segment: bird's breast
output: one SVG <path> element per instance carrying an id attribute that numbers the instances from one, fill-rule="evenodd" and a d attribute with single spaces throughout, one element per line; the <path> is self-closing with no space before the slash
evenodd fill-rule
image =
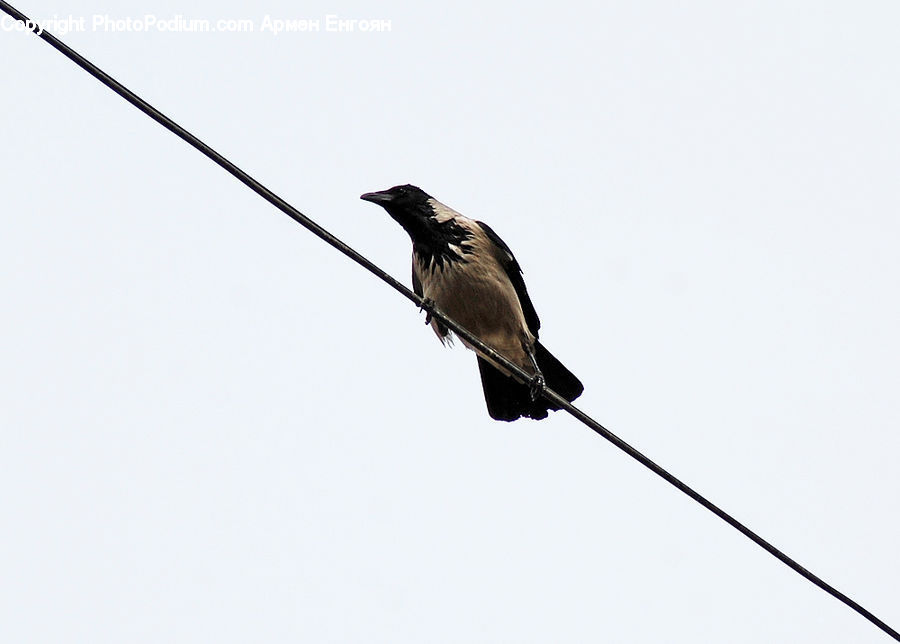
<path id="1" fill-rule="evenodd" d="M 467 253 L 461 261 L 444 262 L 443 266 L 414 257 L 414 269 L 421 284 L 424 297 L 432 299 L 441 310 L 486 343 L 518 363 L 528 364 L 527 357 L 522 348 L 523 340 L 530 344 L 535 340 L 529 331 L 515 290 L 506 273 L 490 253 Z M 433 324 L 437 333 L 436 320 Z"/>

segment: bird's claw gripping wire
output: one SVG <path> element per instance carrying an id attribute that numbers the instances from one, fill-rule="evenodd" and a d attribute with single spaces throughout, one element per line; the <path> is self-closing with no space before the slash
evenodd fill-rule
<path id="1" fill-rule="evenodd" d="M 435 307 L 435 303 L 433 299 L 429 298 L 423 298 L 422 302 L 420 303 L 418 307 L 420 311 L 426 311 L 426 317 L 425 324 L 428 325 L 432 322 L 432 313 Z"/>
<path id="2" fill-rule="evenodd" d="M 532 377 L 529 383 L 529 392 L 532 402 L 536 401 L 542 394 L 546 386 L 545 380 L 542 374 L 532 347 L 523 341 L 522 347 L 528 356 L 535 373 Z"/>
<path id="3" fill-rule="evenodd" d="M 537 400 L 541 396 L 545 389 L 546 385 L 545 380 L 542 374 L 538 371 L 531 379 L 529 383 L 529 391 L 530 397 L 533 402 Z"/>

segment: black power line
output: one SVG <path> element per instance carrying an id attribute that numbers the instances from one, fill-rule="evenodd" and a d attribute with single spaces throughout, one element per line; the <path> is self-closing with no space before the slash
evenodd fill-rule
<path id="1" fill-rule="evenodd" d="M 98 80 L 151 118 L 204 154 L 270 203 L 323 240 L 375 275 L 421 308 L 426 308 L 432 315 L 481 352 L 506 369 L 520 382 L 528 383 L 532 380 L 529 374 L 484 343 L 438 309 L 428 303 L 358 252 L 317 224 L 205 143 L 148 103 L 44 29 L 39 36 Z M 545 388 L 543 395 L 604 438 L 736 529 L 799 574 L 860 614 L 894 639 L 900 642 L 900 634 L 868 610 L 808 570 L 737 520 L 664 469 L 553 391 Z M 4 1 L 0 0 L 0 8 L 16 20 L 30 22 L 27 17 Z"/>

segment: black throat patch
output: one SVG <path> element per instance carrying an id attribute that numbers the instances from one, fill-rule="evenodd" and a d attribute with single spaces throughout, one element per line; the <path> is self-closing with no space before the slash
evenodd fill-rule
<path id="1" fill-rule="evenodd" d="M 458 262 L 465 263 L 469 261 L 464 257 L 472 252 L 471 247 L 465 243 L 473 234 L 452 220 L 442 222 L 438 222 L 432 218 L 424 220 L 424 230 L 419 231 L 414 236 L 411 232 L 414 254 L 426 269 L 430 267 L 432 274 L 437 267 L 443 270 L 445 263 L 449 265 Z"/>
<path id="2" fill-rule="evenodd" d="M 433 273 L 436 268 L 442 269 L 447 265 L 457 262 L 468 262 L 464 256 L 473 252 L 471 246 L 464 243 L 474 235 L 451 217 L 439 221 L 435 207 L 439 203 L 415 185 L 396 186 L 381 193 L 371 193 L 380 197 L 374 201 L 381 204 L 392 218 L 404 228 L 409 235 L 413 244 L 414 254 L 425 270 L 430 268 Z M 387 195 L 387 200 L 381 197 Z"/>

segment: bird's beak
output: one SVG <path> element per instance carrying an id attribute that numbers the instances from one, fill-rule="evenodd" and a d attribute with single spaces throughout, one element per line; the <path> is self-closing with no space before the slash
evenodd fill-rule
<path id="1" fill-rule="evenodd" d="M 378 204 L 387 204 L 393 200 L 393 196 L 386 192 L 371 192 L 361 195 L 360 199 Z"/>

